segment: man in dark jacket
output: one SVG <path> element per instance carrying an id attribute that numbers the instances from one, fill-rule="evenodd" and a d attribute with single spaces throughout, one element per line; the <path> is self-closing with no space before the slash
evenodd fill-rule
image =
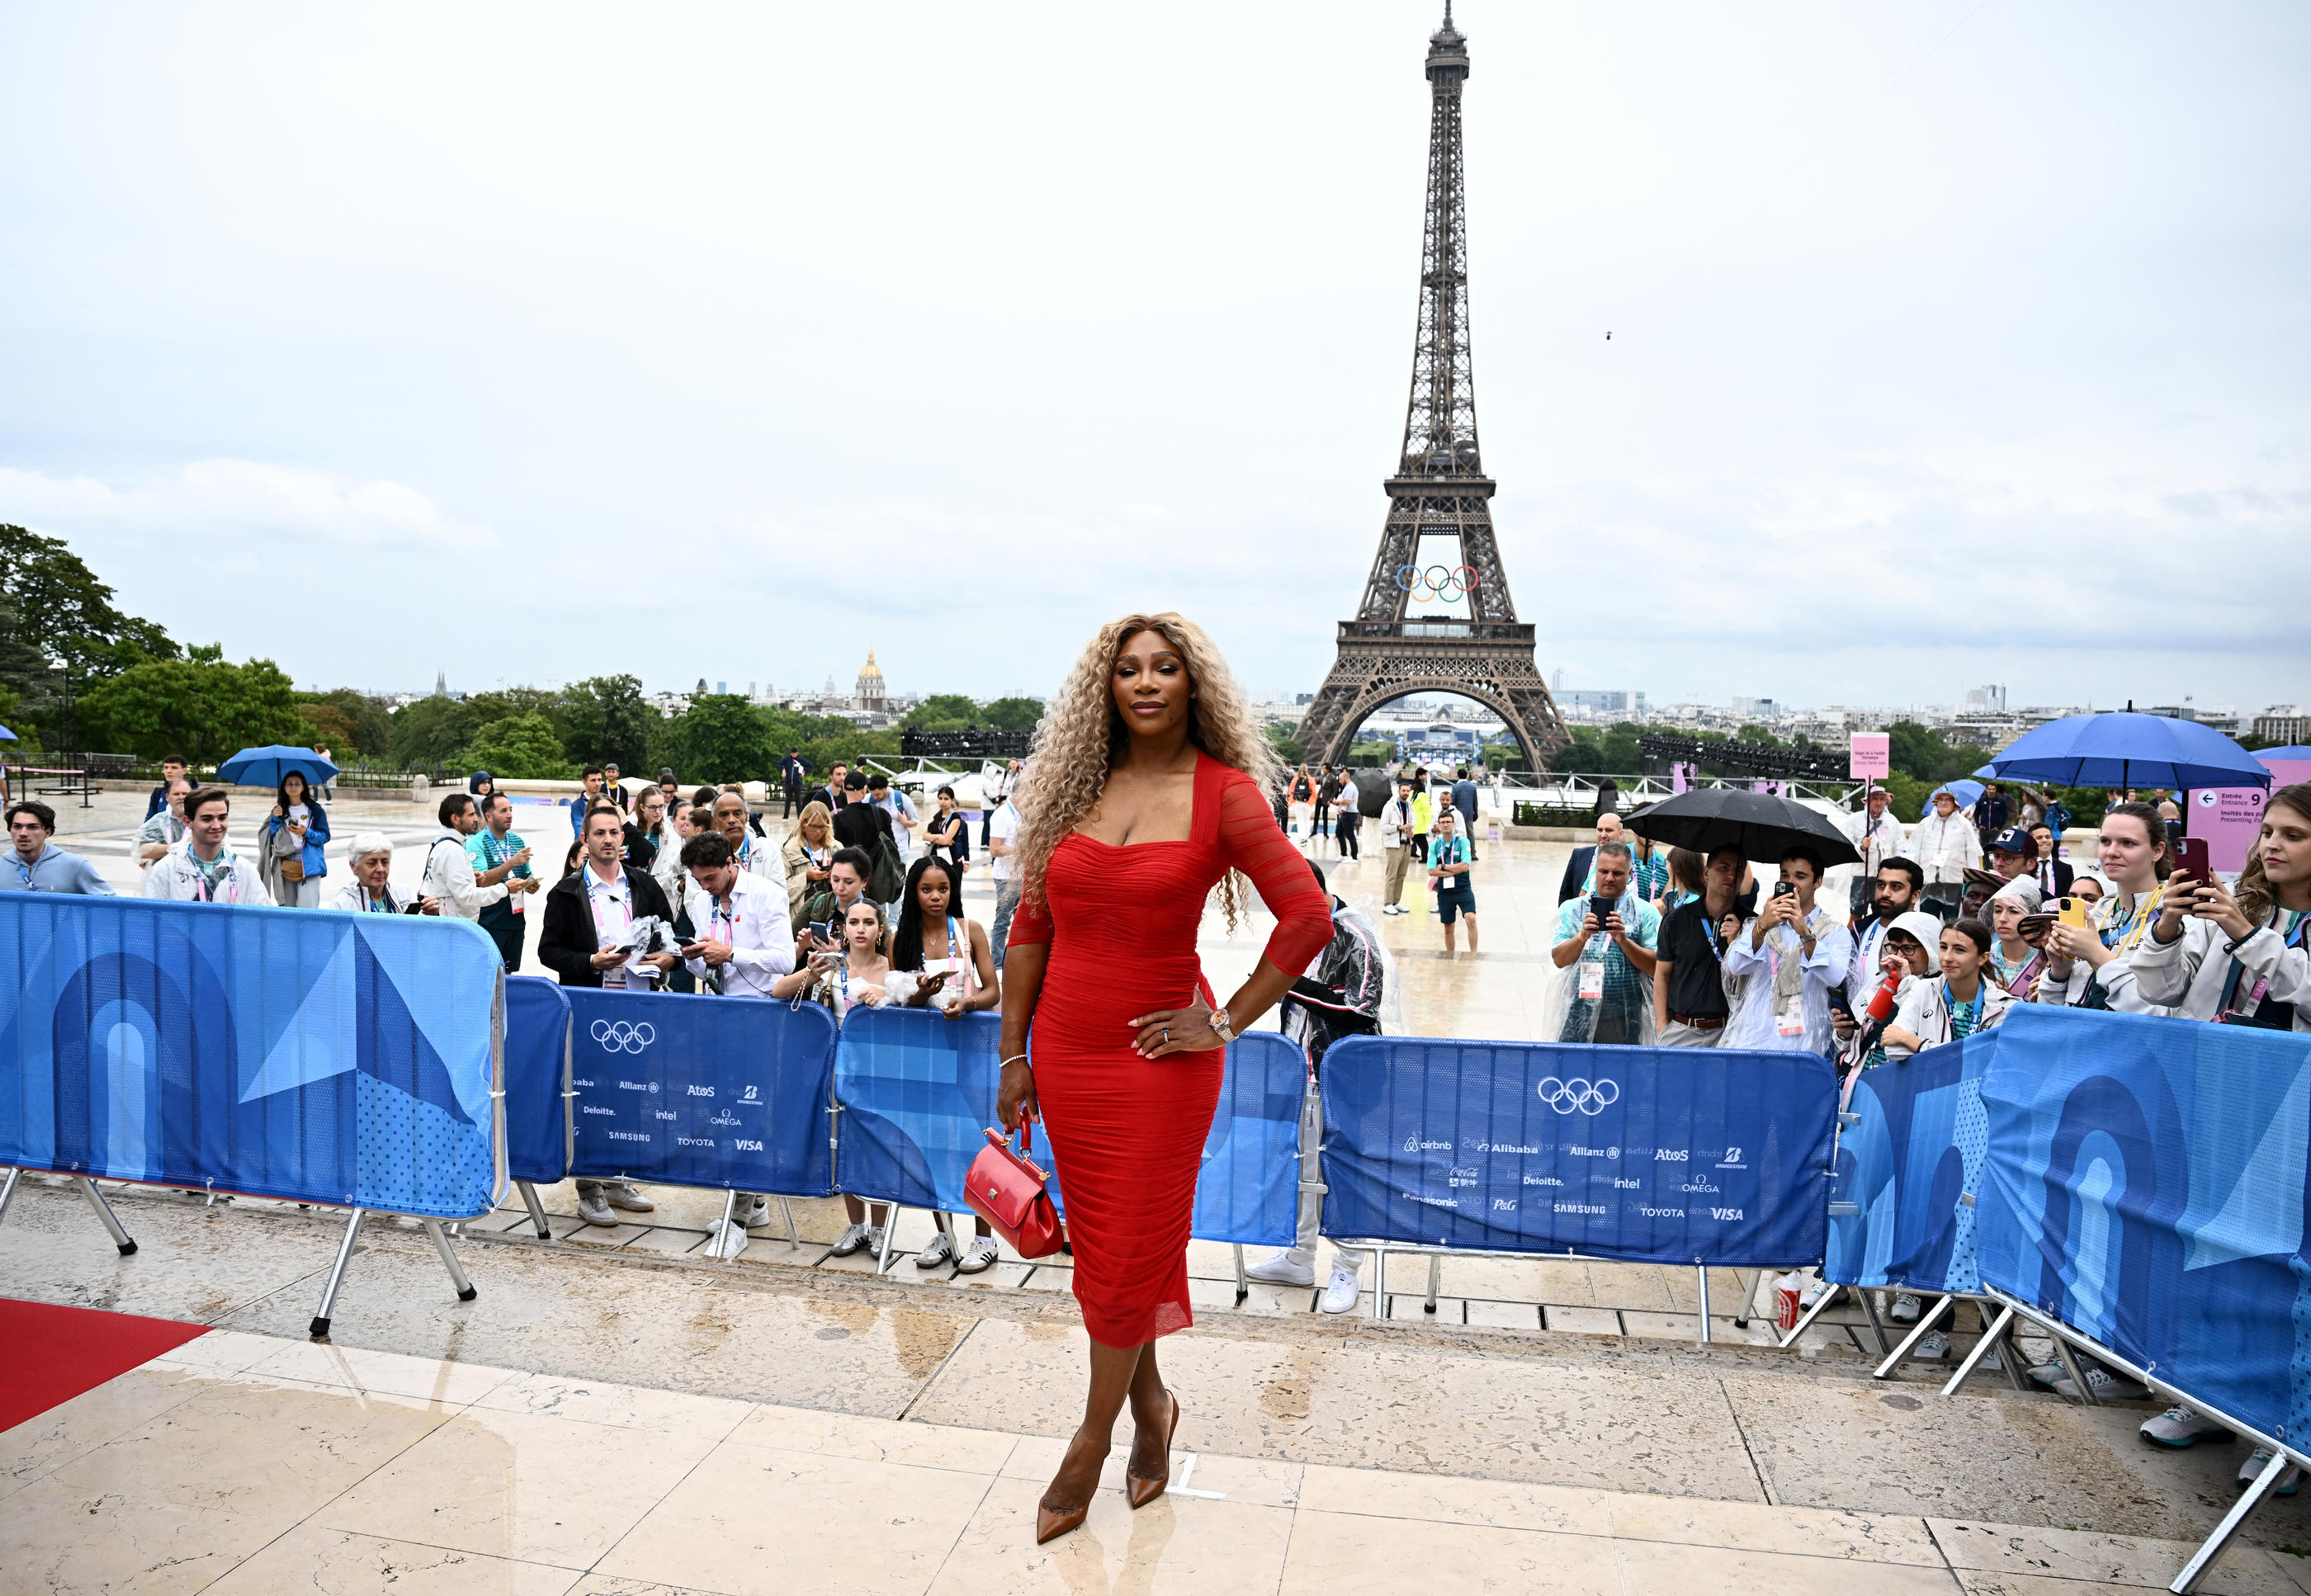
<path id="1" fill-rule="evenodd" d="M 643 986 L 639 967 L 655 972 L 649 979 L 662 981 L 679 961 L 671 949 L 635 955 L 620 945 L 633 924 L 653 916 L 670 929 L 674 914 L 662 889 L 650 875 L 623 864 L 620 855 L 624 842 L 624 815 L 607 802 L 597 805 L 585 817 L 585 862 L 547 892 L 538 957 L 567 986 Z"/>
<path id="2" fill-rule="evenodd" d="M 2010 801 L 2003 794 L 1999 784 L 1993 781 L 1986 784 L 1972 808 L 1970 818 L 1987 855 L 1993 838 L 2008 828 L 2010 821 Z"/>
<path id="3" fill-rule="evenodd" d="M 1574 848 L 1562 876 L 1557 902 L 1561 904 L 1576 896 L 1589 893 L 1598 846 L 1625 841 L 1623 822 L 1617 813 L 1608 810 L 1599 815 L 1596 824 L 1596 844 Z"/>

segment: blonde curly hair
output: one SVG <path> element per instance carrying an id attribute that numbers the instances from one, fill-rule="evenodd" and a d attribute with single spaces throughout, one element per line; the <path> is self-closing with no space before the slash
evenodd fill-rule
<path id="1" fill-rule="evenodd" d="M 1178 613 L 1131 614 L 1104 625 L 1090 641 L 1047 708 L 1035 734 L 1029 763 L 1016 800 L 1022 817 L 1016 844 L 1023 905 L 1042 906 L 1046 869 L 1059 844 L 1099 805 L 1112 760 L 1122 752 L 1129 734 L 1113 701 L 1111 676 L 1125 640 L 1149 630 L 1164 637 L 1186 665 L 1193 693 L 1189 708 L 1188 740 L 1213 759 L 1245 772 L 1270 797 L 1282 787 L 1283 769 L 1274 749 L 1251 715 L 1247 700 L 1207 632 Z M 1247 883 L 1231 870 L 1218 885 L 1226 922 L 1232 930 L 1245 911 Z"/>

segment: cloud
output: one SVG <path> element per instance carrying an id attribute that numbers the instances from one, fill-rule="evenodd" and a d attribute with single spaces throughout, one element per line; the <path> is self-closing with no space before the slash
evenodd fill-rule
<path id="1" fill-rule="evenodd" d="M 354 548 L 416 546 L 464 553 L 497 548 L 500 540 L 491 529 L 456 521 L 429 495 L 399 482 L 358 478 L 258 461 L 222 458 L 190 463 L 174 475 L 118 487 L 86 475 L 58 477 L 38 472 L 0 467 L 0 517 L 67 537 L 97 535 L 132 541 L 174 539 L 182 535 L 214 531 L 239 540 L 285 535 Z"/>

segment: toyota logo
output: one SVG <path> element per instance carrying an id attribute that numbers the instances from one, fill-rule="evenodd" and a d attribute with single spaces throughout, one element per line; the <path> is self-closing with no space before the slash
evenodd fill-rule
<path id="1" fill-rule="evenodd" d="M 1616 1102 L 1620 1095 L 1618 1083 L 1609 1079 L 1600 1079 L 1593 1083 L 1581 1077 L 1566 1081 L 1551 1077 L 1539 1082 L 1538 1092 L 1542 1102 L 1559 1114 L 1577 1111 L 1592 1117 Z"/>
<path id="2" fill-rule="evenodd" d="M 654 1028 L 648 1023 L 631 1024 L 627 1022 L 597 1019 L 590 1026 L 592 1039 L 608 1050 L 639 1053 L 655 1042 Z"/>

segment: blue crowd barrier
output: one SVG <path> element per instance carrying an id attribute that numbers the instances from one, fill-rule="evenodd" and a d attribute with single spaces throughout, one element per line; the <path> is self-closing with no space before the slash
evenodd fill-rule
<path id="1" fill-rule="evenodd" d="M 501 968 L 490 939 L 475 926 L 456 920 L 11 893 L 0 894 L 0 1163 L 85 1175 L 214 1190 L 447 1219 L 475 1217 L 491 1210 L 505 1181 L 502 1124 L 492 1095 L 498 1078 Z"/>
<path id="2" fill-rule="evenodd" d="M 833 1192 L 828 1117 L 835 1023 L 824 1007 L 737 997 L 703 1000 L 691 996 L 569 987 L 571 1113 L 571 1174 L 797 1196 L 824 1196 Z"/>
<path id="3" fill-rule="evenodd" d="M 1982 1290 L 1977 1260 L 1978 1200 L 1988 1138 L 1981 1082 L 2007 1036 L 2001 1027 L 1867 1071 L 1855 1085 L 1848 1105 L 1856 1121 L 1841 1135 L 1830 1194 L 1833 1204 L 1852 1203 L 1857 1213 L 1830 1213 L 1824 1278 L 1837 1284 L 1973 1295 Z"/>
<path id="4" fill-rule="evenodd" d="M 1988 1120 L 1987 1180 L 1977 1211 L 1982 1280 L 2081 1332 L 2190 1396 L 2295 1446 L 2311 1428 L 2311 1254 L 2306 1254 L 2307 1150 L 2311 1150 L 2311 1037 L 2168 1018 L 2026 1006 L 2010 1011 L 1981 1092 Z"/>
<path id="5" fill-rule="evenodd" d="M 553 981 L 537 977 L 511 977 L 506 982 L 504 1068 L 508 1169 L 512 1179 L 537 1183 L 555 1183 L 567 1177 L 571 1152 L 569 1092 L 571 1005 L 563 989 Z"/>
<path id="6" fill-rule="evenodd" d="M 1513 1252 L 1559 1252 L 1636 1262 L 1772 1268 L 1818 1262 L 1824 1255 L 1827 1181 L 1836 1111 L 1835 1076 L 1824 1058 L 1802 1052 L 1452 1042 L 1439 1039 L 1354 1037 L 1328 1051 L 1321 1073 L 1324 1234 L 1418 1246 Z"/>
<path id="7" fill-rule="evenodd" d="M 973 1015 L 952 1023 L 933 1009 L 855 1009 L 843 1025 L 836 1048 L 835 1097 L 841 1105 L 837 1188 L 850 1196 L 948 1212 L 965 1212 L 964 1175 L 997 1118 L 1000 1025 L 993 1015 Z M 1291 1243 L 1298 1194 L 1297 1125 L 1307 1068 L 1300 1048 L 1276 1033 L 1244 1035 L 1228 1049 L 1223 1087 L 1199 1176 L 1191 1231 L 1199 1239 L 1287 1245 Z M 1040 1142 L 1038 1161 L 1052 1172 L 1052 1194 L 1064 1215 L 1064 1172 Z"/>

